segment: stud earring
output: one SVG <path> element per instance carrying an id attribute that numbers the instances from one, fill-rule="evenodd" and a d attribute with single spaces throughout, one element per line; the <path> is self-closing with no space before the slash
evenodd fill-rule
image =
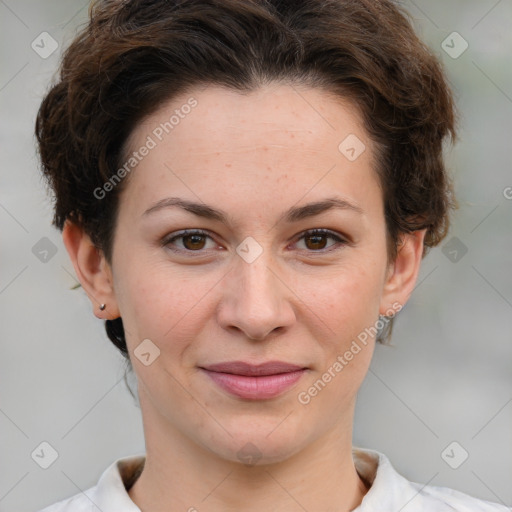
<path id="1" fill-rule="evenodd" d="M 100 310 L 103 311 L 105 310 L 106 306 L 106 304 L 101 304 L 99 307 Z"/>

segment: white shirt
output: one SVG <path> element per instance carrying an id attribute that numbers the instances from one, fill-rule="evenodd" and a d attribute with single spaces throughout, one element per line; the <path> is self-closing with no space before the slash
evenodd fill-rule
<path id="1" fill-rule="evenodd" d="M 427 486 L 409 481 L 397 473 L 386 456 L 379 452 L 353 447 L 354 464 L 359 475 L 372 485 L 361 502 L 352 512 L 503 512 L 512 512 L 512 508 L 478 499 L 458 491 L 443 487 Z M 84 492 L 49 506 L 38 512 L 142 512 L 129 497 L 126 487 L 133 483 L 133 477 L 146 458 L 142 455 L 120 458 L 104 471 L 97 484 Z"/>

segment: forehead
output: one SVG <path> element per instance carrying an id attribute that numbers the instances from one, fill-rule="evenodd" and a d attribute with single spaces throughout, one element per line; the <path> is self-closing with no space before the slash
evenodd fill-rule
<path id="1" fill-rule="evenodd" d="M 328 192 L 339 180 L 350 183 L 353 188 L 363 188 L 375 179 L 373 171 L 373 146 L 367 135 L 357 108 L 348 101 L 322 90 L 287 84 L 271 84 L 250 92 L 244 93 L 213 85 L 176 96 L 139 124 L 128 141 L 125 159 L 144 146 L 151 147 L 129 178 L 138 184 L 131 189 L 140 202 L 158 201 L 166 190 L 177 189 L 196 199 L 209 196 L 216 190 L 217 199 L 233 200 L 228 191 L 236 188 L 249 200 L 249 191 L 263 192 L 269 200 L 281 200 L 285 196 L 296 196 L 296 202 L 312 188 L 319 194 Z M 225 192 L 224 196 L 220 191 L 221 185 Z"/>
<path id="2" fill-rule="evenodd" d="M 183 145 L 196 147 L 196 151 L 187 157 L 192 157 L 200 150 L 214 153 L 218 151 L 229 152 L 247 149 L 259 143 L 278 147 L 278 142 L 284 142 L 311 150 L 330 150 L 335 156 L 339 152 L 338 145 L 349 133 L 356 132 L 362 138 L 366 137 L 361 117 L 355 105 L 351 102 L 319 88 L 311 88 L 299 85 L 273 83 L 249 92 L 241 92 L 215 85 L 194 89 L 173 98 L 139 123 L 128 142 L 129 148 L 144 142 L 145 136 L 150 135 L 160 144 L 171 137 L 175 143 L 175 149 L 179 150 Z"/>

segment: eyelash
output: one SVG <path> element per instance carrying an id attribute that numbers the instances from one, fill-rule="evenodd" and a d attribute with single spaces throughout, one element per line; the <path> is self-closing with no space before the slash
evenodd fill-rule
<path id="1" fill-rule="evenodd" d="M 349 242 L 334 232 L 327 229 L 319 228 L 304 231 L 300 236 L 295 239 L 295 243 L 308 236 L 321 235 L 325 235 L 337 242 L 329 248 L 317 250 L 308 250 L 307 252 L 314 254 L 324 254 L 331 251 L 340 249 L 344 246 L 349 244 Z M 193 230 L 184 230 L 170 237 L 167 237 L 162 240 L 162 245 L 177 253 L 187 253 L 191 254 L 204 252 L 204 250 L 199 250 L 195 251 L 186 249 L 177 249 L 170 247 L 171 243 L 177 240 L 193 235 L 203 236 L 213 240 L 209 232 L 199 229 Z"/>

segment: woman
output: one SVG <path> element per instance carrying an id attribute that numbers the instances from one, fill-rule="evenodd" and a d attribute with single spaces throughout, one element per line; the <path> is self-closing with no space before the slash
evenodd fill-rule
<path id="1" fill-rule="evenodd" d="M 106 320 L 107 335 L 130 361 L 137 378 L 146 442 L 146 456 L 122 458 L 107 468 L 96 487 L 45 509 L 49 511 L 211 511 L 245 510 L 307 511 L 503 511 L 508 509 L 453 490 L 413 483 L 400 476 L 383 453 L 351 447 L 355 397 L 369 367 L 375 343 L 388 337 L 394 316 L 406 303 L 414 287 L 423 255 L 445 237 L 454 203 L 442 156 L 443 142 L 455 134 L 452 98 L 439 64 L 418 39 L 405 17 L 391 1 L 164 0 L 160 1 L 100 1 L 91 7 L 90 23 L 73 42 L 63 58 L 60 79 L 41 104 L 36 127 L 43 170 L 56 195 L 55 218 L 78 277 L 98 318 Z"/>

